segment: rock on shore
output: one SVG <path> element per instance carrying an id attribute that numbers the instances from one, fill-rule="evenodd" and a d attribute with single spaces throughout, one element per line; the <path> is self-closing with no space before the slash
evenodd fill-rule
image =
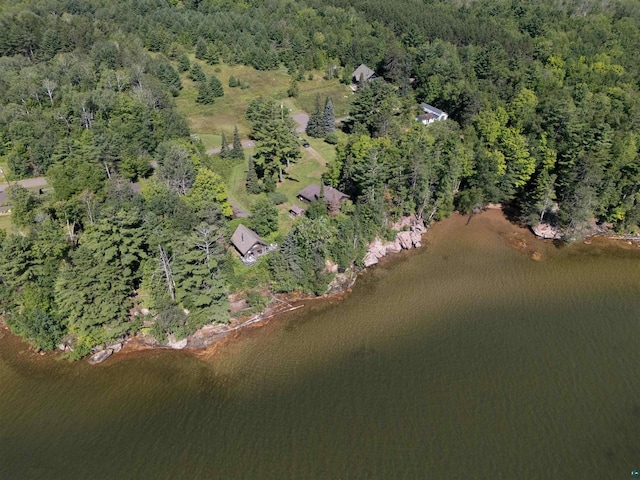
<path id="1" fill-rule="evenodd" d="M 405 228 L 409 227 L 409 230 L 399 231 L 393 241 L 384 242 L 379 238 L 374 239 L 370 244 L 363 261 L 365 267 L 369 267 L 378 263 L 379 259 L 390 253 L 398 253 L 403 249 L 409 249 L 422 246 L 421 238 L 426 229 L 423 222 L 412 217 L 405 217 L 392 226 L 395 229 Z"/>
<path id="2" fill-rule="evenodd" d="M 113 349 L 109 348 L 102 350 L 92 355 L 89 360 L 89 363 L 94 364 L 101 363 L 113 354 Z"/>
<path id="3" fill-rule="evenodd" d="M 557 240 L 562 238 L 562 234 L 560 232 L 557 228 L 545 223 L 541 223 L 532 227 L 532 232 L 537 236 L 544 239 L 552 239 Z"/>

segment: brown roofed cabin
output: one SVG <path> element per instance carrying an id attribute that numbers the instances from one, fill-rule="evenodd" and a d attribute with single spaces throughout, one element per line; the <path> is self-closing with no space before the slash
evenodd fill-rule
<path id="1" fill-rule="evenodd" d="M 231 242 L 239 253 L 243 262 L 247 265 L 252 265 L 256 263 L 258 258 L 259 257 L 268 253 L 276 248 L 276 245 L 272 244 L 267 244 L 256 232 L 241 224 L 240 223 L 231 238 Z"/>
<path id="2" fill-rule="evenodd" d="M 316 184 L 312 184 L 297 193 L 298 199 L 309 203 L 313 201 L 321 198 L 321 187 Z M 340 203 L 344 200 L 349 198 L 347 195 L 332 187 L 328 186 L 324 186 L 324 197 L 327 202 L 332 203 Z"/>
<path id="3" fill-rule="evenodd" d="M 362 63 L 352 74 L 352 81 L 357 84 L 362 79 L 366 81 L 376 78 L 375 72 L 367 66 Z"/>

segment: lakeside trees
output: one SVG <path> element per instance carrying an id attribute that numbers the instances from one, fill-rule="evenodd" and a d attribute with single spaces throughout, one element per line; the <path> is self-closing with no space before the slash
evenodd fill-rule
<path id="1" fill-rule="evenodd" d="M 343 269 L 362 260 L 364 245 L 376 236 L 387 236 L 390 223 L 408 213 L 427 220 L 443 218 L 457 208 L 465 212 L 492 202 L 511 203 L 526 223 L 553 222 L 572 237 L 595 220 L 624 231 L 637 231 L 640 225 L 639 88 L 640 13 L 627 2 L 521 2 L 517 5 L 499 0 L 481 0 L 462 7 L 443 0 L 389 3 L 378 0 L 301 0 L 235 5 L 205 1 L 156 3 L 37 0 L 9 6 L 0 13 L 0 157 L 13 178 L 47 175 L 54 197 L 45 201 L 15 186 L 9 192 L 17 233 L 0 239 L 0 301 L 9 326 L 41 348 L 51 348 L 66 335 L 74 338 L 78 352 L 140 327 L 129 314 L 134 299 L 144 299 L 156 316 L 157 335 L 185 334 L 206 320 L 226 318 L 229 261 L 224 252 L 227 217 L 232 214 L 223 177 L 190 136 L 185 120 L 176 111 L 173 98 L 182 94 L 179 70 L 198 85 L 198 102 L 208 104 L 225 93 L 220 81 L 185 54 L 210 63 L 247 64 L 259 70 L 286 68 L 296 83 L 312 68 L 349 82 L 354 67 L 365 62 L 382 77 L 359 85 L 352 97 L 344 134 L 340 133 L 335 155 L 323 175 L 324 183 L 349 193 L 351 200 L 340 205 L 314 204 L 283 238 L 282 248 L 267 261 L 273 289 L 322 292 L 329 280 L 325 263 L 330 258 Z M 296 128 L 283 104 L 264 98 L 253 101 L 247 112 L 257 147 L 249 161 L 245 187 L 250 194 L 273 190 L 285 180 L 287 168 L 301 158 Z M 336 122 L 332 99 L 317 98 L 306 133 L 319 138 L 332 134 Z M 414 121 L 417 103 L 430 102 L 448 112 L 451 119 L 426 126 Z M 256 226 L 264 235 L 275 231 L 273 205 L 258 201 Z M 223 141 L 228 159 L 245 159 L 236 128 L 231 151 Z M 139 193 L 127 182 L 152 175 Z"/>

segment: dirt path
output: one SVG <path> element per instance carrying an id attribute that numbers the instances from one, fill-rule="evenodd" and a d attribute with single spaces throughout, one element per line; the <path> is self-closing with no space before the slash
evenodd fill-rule
<path id="1" fill-rule="evenodd" d="M 309 116 L 308 114 L 304 112 L 299 112 L 301 113 L 293 114 L 292 116 L 297 125 L 296 131 L 299 133 L 304 133 L 309 120 Z"/>
<path id="2" fill-rule="evenodd" d="M 10 182 L 10 184 L 4 183 L 0 183 L 0 192 L 6 191 L 10 185 L 16 184 L 20 185 L 25 188 L 32 188 L 43 187 L 47 185 L 46 177 L 36 177 L 34 178 L 15 181 Z M 4 181 L 4 178 L 0 179 Z"/>

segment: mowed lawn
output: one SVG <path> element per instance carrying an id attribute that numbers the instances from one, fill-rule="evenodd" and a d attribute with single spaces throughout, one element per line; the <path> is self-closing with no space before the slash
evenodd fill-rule
<path id="1" fill-rule="evenodd" d="M 277 184 L 276 191 L 285 194 L 288 202 L 278 206 L 280 213 L 279 223 L 281 232 L 286 232 L 291 228 L 292 220 L 289 216 L 289 209 L 291 205 L 297 205 L 306 209 L 305 204 L 297 199 L 297 193 L 304 188 L 313 183 L 319 184 L 322 174 L 326 168 L 324 161 L 317 158 L 308 150 L 303 148 L 303 155 L 301 159 L 293 164 L 285 173 L 283 182 Z M 246 191 L 245 185 L 247 166 L 246 162 L 234 165 L 228 182 L 230 199 L 243 209 L 249 211 L 258 199 L 266 198 L 266 194 L 252 195 Z M 313 143 L 323 143 L 322 140 L 313 140 Z M 332 155 L 335 156 L 335 148 Z M 332 148 L 334 146 L 326 145 Z"/>
<path id="2" fill-rule="evenodd" d="M 178 111 L 187 118 L 192 133 L 197 134 L 207 150 L 220 147 L 222 131 L 228 142 L 232 141 L 233 130 L 236 125 L 242 139 L 248 138 L 251 131 L 245 117 L 246 109 L 251 101 L 262 96 L 282 101 L 294 113 L 304 112 L 311 113 L 315 107 L 316 95 L 320 96 L 322 108 L 327 97 L 332 97 L 336 118 L 347 115 L 351 93 L 348 87 L 342 84 L 337 79 L 326 81 L 320 72 L 311 72 L 313 77 L 310 81 L 308 74 L 298 84 L 300 95 L 296 98 L 288 97 L 287 91 L 291 84 L 291 77 L 284 68 L 274 71 L 258 71 L 250 67 L 240 65 L 232 66 L 221 64 L 212 66 L 197 60 L 191 56 L 189 60 L 198 62 L 207 76 L 214 74 L 221 80 L 225 94 L 212 105 L 201 105 L 197 103 L 197 83 L 188 79 L 186 73 L 181 75 L 183 88 L 176 100 Z M 286 233 L 291 227 L 292 221 L 288 212 L 291 205 L 307 206 L 297 199 L 297 192 L 313 183 L 319 183 L 327 164 L 335 159 L 335 146 L 328 144 L 322 139 L 309 138 L 303 134 L 310 144 L 312 149 L 301 148 L 302 158 L 291 166 L 285 173 L 283 182 L 277 185 L 277 191 L 286 194 L 287 202 L 278 206 L 280 213 L 280 233 Z M 229 198 L 235 205 L 249 212 L 258 199 L 266 198 L 266 194 L 253 195 L 248 193 L 245 188 L 247 161 L 232 166 L 226 176 Z M 241 83 L 249 83 L 249 88 L 228 87 L 229 76 L 237 77 Z M 253 153 L 253 149 L 245 149 L 244 153 L 247 158 Z"/>

